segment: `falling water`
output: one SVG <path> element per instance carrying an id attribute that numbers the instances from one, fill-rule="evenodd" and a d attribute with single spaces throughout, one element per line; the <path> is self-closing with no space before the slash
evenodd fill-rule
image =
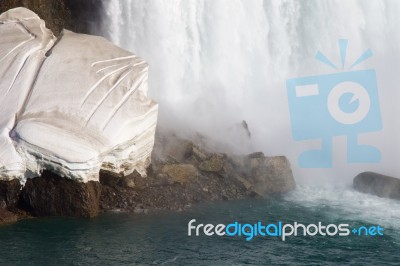
<path id="1" fill-rule="evenodd" d="M 397 72 L 400 56 L 400 29 L 399 25 L 400 3 L 395 1 L 283 1 L 239 0 L 129 0 L 104 0 L 104 14 L 103 33 L 114 42 L 144 58 L 150 65 L 150 95 L 160 103 L 160 124 L 179 127 L 179 131 L 192 130 L 209 135 L 218 140 L 227 142 L 245 152 L 261 150 L 270 155 L 284 154 L 290 158 L 298 179 L 335 183 L 339 179 L 349 181 L 357 172 L 369 170 L 400 176 L 400 170 L 396 163 L 400 151 L 398 105 L 399 93 Z M 334 140 L 334 169 L 300 169 L 296 167 L 298 155 L 304 150 L 320 145 L 318 141 L 296 142 L 292 140 L 285 83 L 288 78 L 338 72 L 313 58 L 318 50 L 324 53 L 334 64 L 342 65 L 337 39 L 349 39 L 345 68 L 350 66 L 369 47 L 373 52 L 373 56 L 355 68 L 359 69 L 376 69 L 383 125 L 382 131 L 360 135 L 360 141 L 374 145 L 382 151 L 382 163 L 369 165 L 347 165 L 346 160 L 345 137 L 339 137 Z M 252 134 L 250 142 L 244 135 L 228 133 L 242 120 L 246 121 Z"/>

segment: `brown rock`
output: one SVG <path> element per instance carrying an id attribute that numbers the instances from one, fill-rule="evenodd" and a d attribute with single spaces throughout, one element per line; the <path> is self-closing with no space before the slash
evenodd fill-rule
<path id="1" fill-rule="evenodd" d="M 0 225 L 13 223 L 17 221 L 19 217 L 30 216 L 26 214 L 18 210 L 18 206 L 19 198 L 21 191 L 21 185 L 19 180 L 13 179 L 15 180 L 6 181 L 4 180 L 0 181 Z"/>
<path id="2" fill-rule="evenodd" d="M 195 177 L 199 175 L 197 170 L 193 165 L 189 164 L 170 164 L 168 165 L 164 165 L 162 168 L 161 172 L 168 175 L 174 182 L 179 183 L 185 183 L 189 181 Z"/>
<path id="3" fill-rule="evenodd" d="M 21 195 L 23 207 L 34 215 L 37 216 L 62 216 L 85 217 L 93 217 L 97 215 L 99 211 L 99 200 L 101 191 L 101 187 L 100 183 L 92 181 L 86 183 L 82 183 L 60 177 L 49 172 L 45 171 L 41 177 L 37 177 L 32 179 L 28 179 L 22 191 Z"/>
<path id="4" fill-rule="evenodd" d="M 16 214 L 5 209 L 0 209 L 0 225 L 8 224 L 16 222 L 18 219 L 17 215 Z"/>
<path id="5" fill-rule="evenodd" d="M 222 154 L 213 154 L 210 159 L 207 160 L 202 162 L 199 166 L 199 169 L 203 171 L 210 172 L 218 172 L 222 170 L 224 166 L 225 158 L 226 157 Z"/>

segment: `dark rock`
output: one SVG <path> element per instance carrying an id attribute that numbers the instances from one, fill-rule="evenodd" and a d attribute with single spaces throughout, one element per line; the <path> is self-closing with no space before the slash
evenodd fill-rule
<path id="1" fill-rule="evenodd" d="M 15 223 L 18 219 L 17 209 L 18 205 L 19 197 L 21 189 L 21 183 L 17 180 L 6 181 L 2 180 L 0 183 L 0 225 L 4 224 Z"/>
<path id="2" fill-rule="evenodd" d="M 105 210 L 128 210 L 133 211 L 136 207 L 137 200 L 136 198 L 137 194 L 136 190 L 142 190 L 144 185 L 142 181 L 148 178 L 142 178 L 139 173 L 135 172 L 130 175 L 125 177 L 106 171 L 100 171 L 100 182 L 102 187 L 102 191 L 99 204 L 100 209 Z M 127 184 L 126 180 L 130 180 L 134 185 L 133 187 Z M 135 177 L 141 177 L 136 182 Z"/>
<path id="3" fill-rule="evenodd" d="M 100 34 L 99 28 L 101 28 L 99 24 L 103 10 L 103 1 L 99 0 L 34 0 L 0 0 L 0 14 L 12 8 L 21 7 L 26 7 L 39 15 L 42 19 L 46 21 L 46 27 L 52 30 L 57 37 L 64 28 L 79 33 L 85 33 Z"/>
<path id="4" fill-rule="evenodd" d="M 246 121 L 244 119 L 241 124 L 243 127 L 243 128 L 245 131 L 248 137 L 251 138 L 251 133 L 249 129 L 249 127 Z"/>
<path id="5" fill-rule="evenodd" d="M 381 197 L 397 199 L 400 199 L 400 179 L 395 178 L 393 177 L 387 176 L 372 172 L 364 172 L 359 174 L 355 177 L 353 181 L 353 185 L 354 189 L 360 192 L 371 194 Z"/>
<path id="6" fill-rule="evenodd" d="M 40 17 L 46 21 L 46 27 L 50 28 L 57 36 L 63 28 L 71 29 L 71 12 L 66 5 L 64 0 L 37 0 L 33 1 L 29 0 L 2 0 L 0 3 L 0 14 L 12 8 L 21 7 L 25 7 L 37 13 Z"/>
<path id="7" fill-rule="evenodd" d="M 248 155 L 248 156 L 250 159 L 255 158 L 264 158 L 265 156 L 263 152 L 255 152 Z"/>
<path id="8" fill-rule="evenodd" d="M 13 179 L 15 180 L 7 181 L 0 181 L 0 208 L 5 209 L 12 211 L 15 211 L 17 208 L 17 206 L 21 189 L 21 185 L 19 181 L 20 180 Z"/>
<path id="9" fill-rule="evenodd" d="M 28 179 L 21 193 L 21 203 L 24 209 L 36 216 L 62 216 L 85 217 L 93 217 L 97 215 L 99 211 L 99 202 L 101 190 L 101 185 L 97 182 L 91 181 L 87 183 L 82 183 L 60 177 L 46 171 L 41 176 L 32 179 Z"/>
<path id="10" fill-rule="evenodd" d="M 0 225 L 8 224 L 13 223 L 15 223 L 18 219 L 18 218 L 17 214 L 9 211 L 5 209 L 0 209 Z"/>

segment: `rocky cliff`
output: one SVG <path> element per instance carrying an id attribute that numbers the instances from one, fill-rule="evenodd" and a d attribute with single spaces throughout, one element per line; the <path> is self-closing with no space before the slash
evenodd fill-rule
<path id="1" fill-rule="evenodd" d="M 18 7 L 26 7 L 39 15 L 43 19 L 46 21 L 46 25 L 57 37 L 63 29 L 68 29 L 75 32 L 82 33 L 96 33 L 97 23 L 100 19 L 102 8 L 102 1 L 98 0 L 19 0 L 0 0 L 0 14 L 10 9 Z"/>

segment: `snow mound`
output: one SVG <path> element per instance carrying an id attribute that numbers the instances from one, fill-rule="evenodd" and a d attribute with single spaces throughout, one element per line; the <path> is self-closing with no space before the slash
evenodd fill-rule
<path id="1" fill-rule="evenodd" d="M 150 162 L 150 157 L 153 147 L 158 108 L 157 104 L 147 97 L 147 88 L 148 66 L 145 61 L 135 55 L 116 46 L 101 37 L 78 34 L 65 30 L 57 40 L 45 24 L 34 12 L 24 8 L 16 8 L 0 14 L 0 179 L 7 180 L 18 178 L 23 181 L 28 177 L 39 175 L 44 168 L 65 177 L 85 182 L 98 179 L 99 170 L 104 169 L 119 173 L 128 174 L 136 170 L 143 175 Z"/>

